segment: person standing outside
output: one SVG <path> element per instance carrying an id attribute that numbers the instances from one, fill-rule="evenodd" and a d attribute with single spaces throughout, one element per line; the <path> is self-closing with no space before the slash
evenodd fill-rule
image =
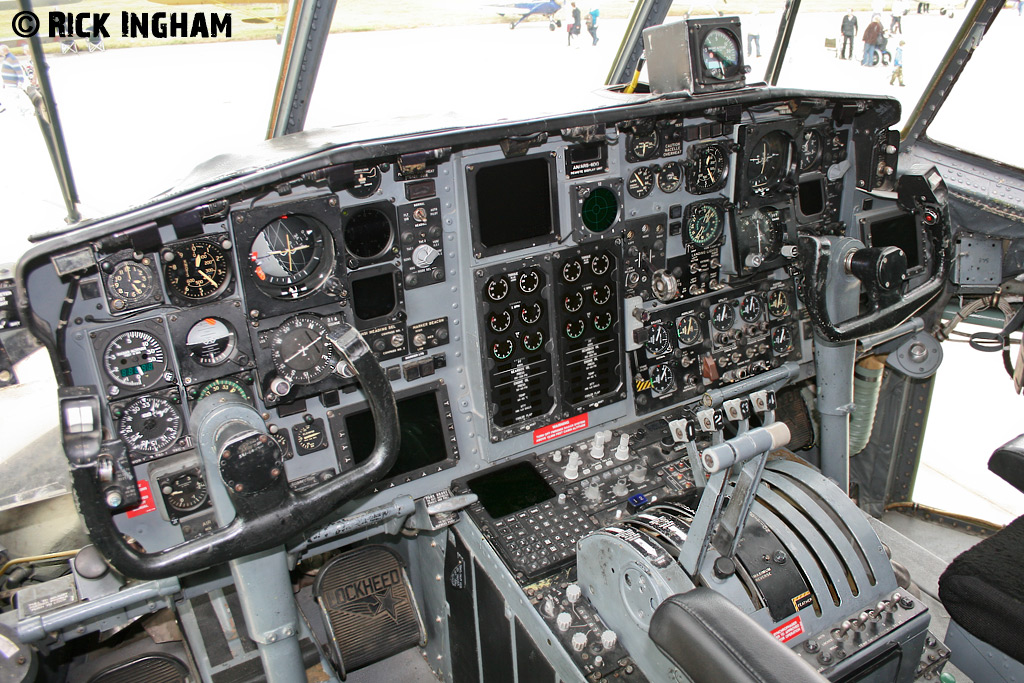
<path id="1" fill-rule="evenodd" d="M 571 9 L 572 22 L 568 28 L 568 45 L 571 46 L 574 37 L 580 34 L 582 19 L 580 9 L 577 7 L 575 2 L 571 3 L 572 11 Z"/>
<path id="2" fill-rule="evenodd" d="M 586 16 L 585 22 L 588 32 L 592 38 L 592 45 L 596 46 L 599 40 L 597 34 L 598 17 L 600 13 L 596 7 L 590 10 Z"/>
<path id="3" fill-rule="evenodd" d="M 876 47 L 883 30 L 879 15 L 875 14 L 865 30 L 862 39 L 864 44 L 863 57 L 861 62 L 862 66 L 874 66 L 874 59 L 876 52 Z"/>
<path id="4" fill-rule="evenodd" d="M 7 45 L 0 45 L 0 77 L 2 80 L 4 89 L 9 88 L 22 89 L 26 84 L 27 78 L 24 69 L 17 58 L 11 51 Z"/>
<path id="5" fill-rule="evenodd" d="M 760 20 L 759 11 L 756 6 L 748 21 L 749 25 L 747 35 L 747 58 L 751 57 L 756 46 L 756 57 L 761 58 L 760 41 Z"/>
<path id="6" fill-rule="evenodd" d="M 841 28 L 841 32 L 843 36 L 843 41 L 840 56 L 841 59 L 852 59 L 853 55 L 854 41 L 856 35 L 858 31 L 858 21 L 851 8 L 848 13 L 843 17 Z M 847 47 L 849 47 L 849 52 L 847 57 Z"/>
<path id="7" fill-rule="evenodd" d="M 899 80 L 899 87 L 904 87 L 903 74 L 903 46 L 905 45 L 905 41 L 901 40 L 895 52 L 893 63 L 894 67 L 890 81 L 890 85 L 894 85 L 895 80 Z"/>
<path id="8" fill-rule="evenodd" d="M 906 5 L 905 0 L 893 0 L 891 12 L 890 33 L 900 33 L 902 36 L 902 18 L 906 11 Z"/>

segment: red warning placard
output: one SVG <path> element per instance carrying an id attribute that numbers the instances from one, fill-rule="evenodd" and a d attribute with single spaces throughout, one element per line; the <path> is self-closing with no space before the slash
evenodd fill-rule
<path id="1" fill-rule="evenodd" d="M 572 417 L 551 425 L 538 429 L 533 432 L 533 441 L 534 445 L 541 444 L 589 427 L 589 414 L 585 413 L 580 415 Z"/>
<path id="2" fill-rule="evenodd" d="M 771 634 L 780 641 L 784 643 L 802 634 L 804 631 L 800 617 L 798 616 L 771 631 Z"/>
<path id="3" fill-rule="evenodd" d="M 149 487 L 149 482 L 145 480 L 138 481 L 138 487 L 141 499 L 139 505 L 125 513 L 127 518 L 133 518 L 156 510 L 155 502 Z"/>

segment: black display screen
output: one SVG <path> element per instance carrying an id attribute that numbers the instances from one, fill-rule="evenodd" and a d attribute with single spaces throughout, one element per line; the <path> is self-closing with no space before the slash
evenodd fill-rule
<path id="1" fill-rule="evenodd" d="M 393 311 L 396 305 L 396 294 L 393 274 L 389 272 L 361 279 L 353 279 L 351 283 L 354 314 L 361 320 L 370 320 L 388 315 Z"/>
<path id="2" fill-rule="evenodd" d="M 821 213 L 824 209 L 824 181 L 819 178 L 814 179 L 801 182 L 798 187 L 798 196 L 800 211 L 804 216 L 814 216 Z"/>
<path id="3" fill-rule="evenodd" d="M 473 176 L 475 205 L 479 240 L 485 248 L 493 248 L 528 240 L 532 241 L 554 234 L 551 169 L 548 158 L 536 156 L 482 167 Z"/>
<path id="4" fill-rule="evenodd" d="M 466 486 L 477 495 L 481 504 L 492 519 L 498 519 L 543 502 L 555 496 L 555 492 L 534 467 L 528 462 L 522 462 L 515 465 L 492 472 L 468 481 Z"/>
<path id="5" fill-rule="evenodd" d="M 908 269 L 920 266 L 922 261 L 918 226 L 914 215 L 909 213 L 902 213 L 896 216 L 875 221 L 870 224 L 868 228 L 869 237 L 871 246 L 876 247 L 894 246 L 903 250 L 906 256 Z"/>
<path id="6" fill-rule="evenodd" d="M 403 475 L 445 461 L 447 453 L 445 432 L 434 391 L 396 400 L 400 426 L 401 442 L 396 462 L 385 478 Z M 345 425 L 353 457 L 357 464 L 364 462 L 371 454 L 376 437 L 375 427 L 371 413 L 368 409 L 345 417 Z"/>

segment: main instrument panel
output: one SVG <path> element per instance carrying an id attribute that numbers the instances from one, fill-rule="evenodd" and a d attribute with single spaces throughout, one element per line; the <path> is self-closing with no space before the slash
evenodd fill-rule
<path id="1" fill-rule="evenodd" d="M 300 171 L 140 222 L 83 233 L 26 270 L 27 293 L 40 327 L 49 330 L 64 383 L 95 387 L 102 397 L 104 450 L 114 473 L 100 489 L 122 530 L 152 552 L 215 528 L 189 417 L 196 402 L 215 392 L 232 392 L 256 407 L 285 454 L 285 473 L 295 489 L 313 486 L 363 462 L 373 446 L 373 424 L 351 370 L 326 337 L 343 322 L 356 327 L 382 364 L 398 398 L 403 445 L 394 469 L 353 507 L 363 507 L 395 488 L 417 497 L 449 489 L 452 481 L 529 454 L 534 474 L 574 504 L 581 528 L 591 528 L 639 494 L 693 485 L 687 462 L 674 448 L 667 424 L 682 415 L 696 416 L 706 395 L 794 363 L 811 375 L 812 335 L 801 305 L 796 243 L 799 233 L 861 235 L 859 190 L 890 189 L 895 158 L 885 128 L 895 120 L 893 101 L 754 90 L 737 98 L 628 104 L 558 119 L 421 136 L 415 141 L 366 141 L 304 160 Z M 618 461 L 599 468 L 592 443 L 608 430 L 606 441 L 626 435 Z M 596 481 L 564 472 L 574 456 L 578 470 L 595 468 Z M 592 444 L 584 461 L 576 443 Z"/>

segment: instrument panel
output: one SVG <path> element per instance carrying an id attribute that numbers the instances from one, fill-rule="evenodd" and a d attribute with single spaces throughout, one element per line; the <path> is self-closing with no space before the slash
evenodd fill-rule
<path id="1" fill-rule="evenodd" d="M 380 141 L 344 148 L 347 162 L 314 164 L 310 170 L 254 190 L 227 191 L 216 201 L 78 243 L 27 275 L 32 307 L 54 332 L 68 384 L 96 387 L 103 402 L 105 451 L 125 451 L 134 492 L 113 508 L 122 529 L 153 551 L 210 528 L 204 473 L 187 423 L 195 402 L 217 391 L 233 392 L 257 407 L 286 454 L 285 470 L 294 488 L 313 486 L 357 465 L 368 454 L 367 414 L 351 370 L 326 339 L 343 321 L 362 332 L 398 394 L 403 446 L 396 469 L 358 504 L 369 505 L 375 492 L 402 487 L 418 496 L 447 489 L 453 479 L 567 439 L 692 407 L 710 390 L 750 379 L 788 362 L 810 363 L 813 341 L 796 291 L 796 243 L 799 233 L 855 234 L 856 189 L 880 187 L 889 180 L 854 161 L 886 154 L 870 145 L 886 135 L 853 136 L 855 125 L 879 127 L 886 100 L 835 101 L 815 94 L 778 96 L 767 90 L 749 95 L 743 104 L 708 101 L 619 106 L 594 117 L 518 124 L 515 135 L 490 129 L 426 136 L 417 150 L 399 152 Z"/>

